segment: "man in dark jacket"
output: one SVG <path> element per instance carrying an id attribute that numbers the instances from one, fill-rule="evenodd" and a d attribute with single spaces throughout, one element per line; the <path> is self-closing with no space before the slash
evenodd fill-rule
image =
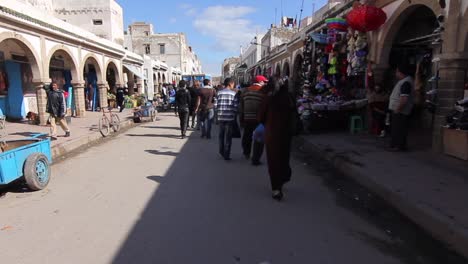
<path id="1" fill-rule="evenodd" d="M 190 93 L 186 88 L 186 81 L 182 80 L 179 83 L 179 88 L 177 92 L 176 91 L 175 99 L 176 109 L 178 109 L 178 114 L 180 119 L 181 137 L 183 140 L 186 136 L 186 132 L 188 124 L 189 112 L 189 110 L 191 106 L 191 101 L 192 99 Z"/>
<path id="2" fill-rule="evenodd" d="M 70 131 L 65 119 L 66 111 L 66 103 L 64 94 L 62 90 L 58 89 L 57 83 L 53 82 L 51 85 L 51 89 L 48 93 L 47 107 L 47 111 L 50 115 L 49 119 L 51 126 L 51 130 L 50 135 L 53 140 L 57 139 L 57 130 L 56 123 L 58 122 L 62 128 L 65 132 L 65 137 L 70 137 Z"/>
<path id="3" fill-rule="evenodd" d="M 117 89 L 116 94 L 117 104 L 120 109 L 120 111 L 121 113 L 124 109 L 124 105 L 125 91 L 123 87 L 119 86 Z"/>
<path id="4" fill-rule="evenodd" d="M 268 81 L 264 76 L 259 75 L 255 77 L 253 85 L 246 89 L 243 93 L 241 97 L 240 106 L 240 122 L 244 129 L 244 134 L 242 140 L 243 154 L 245 155 L 246 159 L 250 159 L 251 154 L 252 150 L 252 139 L 253 133 L 259 124 L 257 117 L 259 111 L 263 101 L 265 97 L 264 93 L 262 89 Z M 253 153 L 251 159 L 253 165 L 256 166 L 260 165 L 260 160 L 263 153 L 264 148 L 264 144 L 260 142 L 255 141 L 253 144 Z"/>

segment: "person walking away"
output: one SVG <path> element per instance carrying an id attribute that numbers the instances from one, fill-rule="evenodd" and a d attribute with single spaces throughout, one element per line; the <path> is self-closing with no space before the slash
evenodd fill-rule
<path id="1" fill-rule="evenodd" d="M 414 104 L 414 98 L 415 94 L 414 87 L 414 81 L 411 75 L 410 65 L 402 64 L 397 67 L 396 76 L 399 81 L 395 86 L 390 97 L 389 108 L 391 112 L 391 140 L 390 151 L 407 151 L 407 138 L 409 130 L 409 117 L 412 111 Z"/>
<path id="2" fill-rule="evenodd" d="M 53 82 L 51 85 L 51 89 L 48 93 L 47 104 L 47 111 L 50 115 L 49 120 L 51 126 L 50 135 L 52 140 L 57 140 L 57 130 L 56 123 L 58 122 L 64 131 L 65 133 L 65 137 L 70 137 L 70 130 L 67 124 L 65 119 L 66 111 L 66 104 L 65 97 L 63 91 L 59 89 L 57 83 Z"/>
<path id="3" fill-rule="evenodd" d="M 260 108 L 265 96 L 262 89 L 268 81 L 264 76 L 259 75 L 255 77 L 253 85 L 247 88 L 242 95 L 240 103 L 240 121 L 241 125 L 244 129 L 244 133 L 242 139 L 242 143 L 243 153 L 246 159 L 251 159 L 252 165 L 257 166 L 261 164 L 260 161 L 264 148 L 264 144 L 260 142 L 253 142 L 253 153 L 252 157 L 251 157 L 252 147 L 252 139 L 253 133 L 259 124 L 257 118 Z"/>
<path id="4" fill-rule="evenodd" d="M 125 91 L 123 87 L 119 86 L 116 91 L 116 96 L 117 104 L 121 113 L 124 109 L 124 105 Z"/>
<path id="5" fill-rule="evenodd" d="M 273 199 L 280 201 L 283 197 L 283 185 L 291 180 L 290 156 L 292 136 L 294 131 L 292 126 L 295 110 L 295 105 L 293 97 L 288 92 L 288 80 L 283 81 L 275 79 L 270 79 L 266 88 L 268 95 L 263 102 L 258 117 L 258 121 L 265 126 L 264 133 L 267 160 Z"/>
<path id="6" fill-rule="evenodd" d="M 161 91 L 162 95 L 162 97 L 164 105 L 167 105 L 167 99 L 168 93 L 167 89 L 166 84 L 163 84 Z"/>
<path id="7" fill-rule="evenodd" d="M 200 82 L 197 80 L 196 80 L 193 85 L 193 87 L 191 87 L 188 89 L 190 93 L 192 101 L 191 102 L 190 112 L 189 115 L 189 119 L 191 118 L 191 128 L 195 128 L 195 123 L 197 122 L 198 124 L 197 111 L 198 113 L 197 104 L 198 100 L 197 99 L 200 86 Z M 188 124 L 190 124 L 190 119 L 188 122 Z"/>
<path id="8" fill-rule="evenodd" d="M 231 78 L 227 78 L 224 83 L 225 88 L 220 91 L 217 96 L 216 107 L 218 117 L 219 127 L 219 153 L 226 161 L 231 160 L 230 156 L 231 152 L 232 138 L 233 126 L 238 107 L 238 103 L 236 99 L 236 93 L 233 89 L 235 86 L 235 82 Z"/>
<path id="9" fill-rule="evenodd" d="M 211 85 L 211 81 L 207 79 L 203 80 L 204 87 L 199 90 L 199 97 L 197 105 L 197 109 L 199 109 L 199 119 L 201 126 L 201 137 L 209 139 L 211 138 L 211 129 L 214 116 L 214 102 L 216 93 Z"/>
<path id="10" fill-rule="evenodd" d="M 89 107 L 88 111 L 94 111 L 95 108 L 94 91 L 95 93 L 93 84 L 90 83 L 88 86 L 88 95 Z"/>
<path id="11" fill-rule="evenodd" d="M 175 101 L 176 109 L 178 110 L 178 114 L 180 121 L 181 137 L 183 140 L 186 136 L 189 114 L 189 110 L 191 106 L 191 97 L 190 93 L 186 88 L 186 81 L 182 80 L 179 83 L 179 88 L 176 93 L 175 96 Z"/>

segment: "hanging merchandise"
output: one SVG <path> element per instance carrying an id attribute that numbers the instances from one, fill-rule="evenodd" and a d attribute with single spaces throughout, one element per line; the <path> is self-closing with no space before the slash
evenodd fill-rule
<path id="1" fill-rule="evenodd" d="M 353 10 L 348 13 L 346 20 L 350 28 L 357 30 L 361 32 L 367 32 L 376 30 L 382 26 L 387 20 L 387 16 L 385 12 L 381 9 L 373 6 L 365 5 L 357 5 Z"/>
<path id="2" fill-rule="evenodd" d="M 345 19 L 341 18 L 330 18 L 325 20 L 326 24 L 327 22 L 327 26 L 329 29 L 333 29 L 343 31 L 347 31 L 348 25 L 347 21 Z"/>
<path id="3" fill-rule="evenodd" d="M 321 44 L 328 44 L 328 36 L 327 34 L 313 33 L 312 32 L 311 36 L 314 41 Z"/>

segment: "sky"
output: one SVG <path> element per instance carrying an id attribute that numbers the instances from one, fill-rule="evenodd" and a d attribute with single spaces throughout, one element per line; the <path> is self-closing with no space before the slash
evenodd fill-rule
<path id="1" fill-rule="evenodd" d="M 302 2 L 304 3 L 302 18 L 309 16 L 316 10 L 325 4 L 328 0 L 236 0 L 200 0 L 196 1 L 182 0 L 163 1 L 159 0 L 154 1 L 142 0 L 116 0 L 124 9 L 124 21 L 125 27 L 134 22 L 144 22 L 153 23 L 155 33 L 185 32 L 189 43 L 201 60 L 204 73 L 211 74 L 215 76 L 220 76 L 223 59 L 239 55 L 241 45 L 245 47 L 252 41 L 256 33 L 265 33 L 271 25 L 275 23 L 275 8 L 277 13 L 277 25 L 282 15 L 299 19 Z"/>

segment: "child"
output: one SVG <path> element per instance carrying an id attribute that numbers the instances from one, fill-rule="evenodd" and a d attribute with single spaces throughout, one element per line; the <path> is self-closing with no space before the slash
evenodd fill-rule
<path id="1" fill-rule="evenodd" d="M 368 90 L 368 95 L 370 112 L 371 116 L 371 133 L 383 137 L 385 136 L 386 122 L 388 100 L 388 96 L 382 89 L 381 85 L 376 85 L 374 89 Z"/>

